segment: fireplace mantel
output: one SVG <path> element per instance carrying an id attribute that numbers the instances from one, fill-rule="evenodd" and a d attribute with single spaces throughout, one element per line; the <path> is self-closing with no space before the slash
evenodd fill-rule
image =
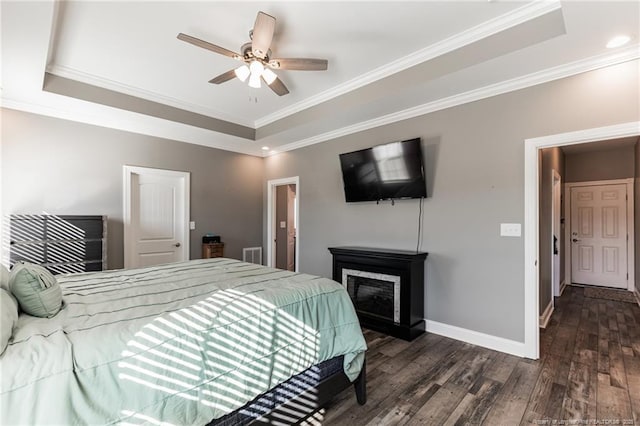
<path id="1" fill-rule="evenodd" d="M 328 249 L 333 254 L 333 279 L 344 284 L 350 294 L 362 325 L 367 328 L 379 331 L 407 340 L 412 340 L 425 331 L 424 314 L 424 263 L 428 253 L 403 250 L 349 246 L 347 247 L 332 247 Z M 392 293 L 390 309 L 380 309 L 380 312 L 373 312 L 380 301 L 371 302 L 372 297 L 380 299 L 376 293 L 384 294 L 383 298 Z M 366 295 L 369 299 L 359 298 L 359 293 Z M 390 286 L 388 291 L 384 290 L 385 282 Z M 399 290 L 393 287 L 399 280 Z M 392 315 L 384 314 L 392 311 Z M 363 290 L 359 291 L 360 286 Z"/>

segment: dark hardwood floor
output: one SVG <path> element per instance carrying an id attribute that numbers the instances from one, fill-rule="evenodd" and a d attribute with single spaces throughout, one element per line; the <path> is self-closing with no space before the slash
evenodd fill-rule
<path id="1" fill-rule="evenodd" d="M 368 342 L 368 403 L 363 406 L 358 406 L 351 388 L 337 395 L 332 402 L 306 422 L 315 425 L 456 425 L 475 424 L 498 425 L 541 424 L 607 424 L 611 425 L 640 424 L 640 307 L 636 304 L 584 297 L 583 288 L 568 286 L 556 303 L 556 308 L 548 327 L 541 331 L 541 358 L 535 362 L 432 334 L 426 334 L 410 343 L 367 330 L 365 336 Z"/>

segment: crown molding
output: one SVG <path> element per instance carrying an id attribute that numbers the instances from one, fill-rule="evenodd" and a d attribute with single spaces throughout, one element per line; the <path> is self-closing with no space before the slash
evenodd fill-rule
<path id="1" fill-rule="evenodd" d="M 123 111 L 128 118 L 117 117 L 105 118 L 106 114 L 79 113 L 79 109 L 60 106 L 47 105 L 42 102 L 36 102 L 0 97 L 0 108 L 12 109 L 55 118 L 145 135 L 167 140 L 172 140 L 254 156 L 262 157 L 263 153 L 258 145 L 254 148 L 242 145 L 248 141 L 230 135 L 225 138 L 228 143 L 221 142 L 219 138 L 202 137 L 197 134 L 205 131 L 209 135 L 209 130 L 201 129 L 175 122 L 128 111 Z M 157 123 L 161 123 L 171 126 L 176 126 L 169 136 L 165 128 Z M 120 114 L 123 110 L 115 109 Z M 100 106 L 111 109 L 111 107 Z"/>
<path id="2" fill-rule="evenodd" d="M 197 104 L 185 102 L 178 99 L 147 90 L 120 83 L 116 81 L 78 70 L 74 68 L 53 63 L 47 66 L 46 71 L 57 76 L 73 80 L 136 97 L 190 111 L 251 128 L 255 128 L 255 123 L 252 121 L 233 116 L 221 111 L 215 110 L 205 106 Z"/>
<path id="3" fill-rule="evenodd" d="M 510 28 L 562 8 L 559 0 L 534 2 L 492 19 L 453 36 L 433 44 L 375 69 L 323 92 L 256 120 L 255 127 L 259 128 L 357 89 L 429 60 L 445 54 Z"/>
<path id="4" fill-rule="evenodd" d="M 416 106 L 327 132 L 278 147 L 278 152 L 271 154 L 267 154 L 267 156 L 304 147 L 359 132 L 449 108 L 503 94 L 583 73 L 629 61 L 640 59 L 640 43 L 616 52 L 599 55 L 569 63 L 483 87 Z"/>

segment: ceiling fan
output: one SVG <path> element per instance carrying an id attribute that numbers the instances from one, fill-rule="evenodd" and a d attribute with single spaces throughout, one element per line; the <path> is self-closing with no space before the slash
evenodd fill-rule
<path id="1" fill-rule="evenodd" d="M 276 18 L 260 11 L 257 15 L 253 30 L 248 33 L 251 41 L 242 45 L 240 54 L 200 39 L 181 33 L 176 37 L 181 40 L 225 56 L 229 57 L 244 63 L 239 67 L 228 71 L 210 80 L 209 83 L 220 84 L 230 80 L 235 77 L 244 82 L 248 79 L 249 87 L 260 88 L 262 79 L 277 95 L 282 96 L 290 92 L 272 69 L 318 71 L 327 70 L 328 64 L 327 59 L 299 58 L 271 58 L 271 44 L 274 32 Z"/>

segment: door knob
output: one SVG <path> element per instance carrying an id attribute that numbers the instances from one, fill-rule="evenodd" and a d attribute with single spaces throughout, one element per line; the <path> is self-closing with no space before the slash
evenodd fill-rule
<path id="1" fill-rule="evenodd" d="M 575 238 L 571 240 L 574 242 L 577 242 L 581 240 Z"/>
<path id="2" fill-rule="evenodd" d="M 175 247 L 180 247 L 181 246 L 180 242 L 177 242 L 175 245 Z"/>

